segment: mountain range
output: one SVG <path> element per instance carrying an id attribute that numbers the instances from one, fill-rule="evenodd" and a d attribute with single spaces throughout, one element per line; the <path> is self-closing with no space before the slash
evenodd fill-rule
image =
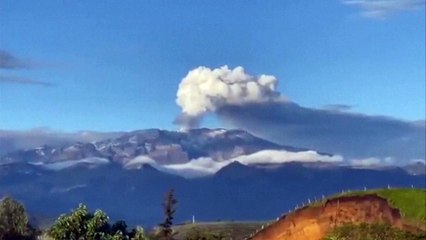
<path id="1" fill-rule="evenodd" d="M 179 202 L 177 216 L 178 221 L 186 221 L 195 216 L 196 220 L 265 220 L 275 218 L 277 212 L 284 212 L 300 204 L 348 189 L 366 189 L 384 187 L 425 187 L 424 163 L 419 163 L 405 167 L 363 167 L 344 164 L 339 156 L 291 146 L 284 146 L 259 138 L 241 130 L 209 129 L 196 129 L 183 132 L 150 129 L 125 133 L 120 137 L 87 143 L 80 142 L 59 146 L 46 146 L 10 152 L 0 158 L 0 196 L 9 194 L 24 202 L 35 221 L 52 218 L 77 206 L 82 201 L 91 208 L 102 208 L 114 219 L 124 219 L 131 224 L 141 224 L 152 226 L 161 221 L 161 202 L 164 194 L 169 188 L 174 188 Z"/>
<path id="2" fill-rule="evenodd" d="M 169 131 L 157 129 L 151 129 L 135 131 L 126 133 L 119 137 L 96 142 L 86 143 L 78 142 L 74 144 L 58 146 L 49 146 L 45 145 L 37 148 L 17 151 L 6 154 L 0 158 L 0 163 L 30 162 L 37 164 L 41 163 L 45 164 L 93 158 L 103 159 L 123 165 L 138 156 L 146 156 L 154 160 L 161 165 L 177 163 L 184 163 L 200 157 L 210 157 L 216 160 L 222 160 L 245 154 L 249 154 L 265 149 L 299 151 L 304 150 L 292 147 L 279 145 L 256 137 L 242 130 L 234 130 L 216 129 L 212 130 L 203 128 L 205 129 L 195 129 L 187 131 Z"/>

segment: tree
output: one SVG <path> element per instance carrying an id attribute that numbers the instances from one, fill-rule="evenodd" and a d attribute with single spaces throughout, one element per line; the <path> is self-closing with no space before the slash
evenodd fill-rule
<path id="1" fill-rule="evenodd" d="M 111 239 L 111 235 L 109 234 L 110 226 L 108 222 L 109 218 L 106 213 L 100 210 L 96 210 L 94 214 L 90 214 L 86 206 L 82 204 L 80 204 L 77 209 L 73 210 L 70 214 L 66 215 L 66 214 L 61 215 L 55 222 L 50 230 L 50 236 L 57 240 L 78 240 L 82 239 L 87 240 L 96 240 Z"/>
<path id="2" fill-rule="evenodd" d="M 133 238 L 132 236 L 131 240 L 149 240 L 149 239 L 146 235 L 143 228 L 139 226 L 135 228 L 134 231 Z"/>
<path id="3" fill-rule="evenodd" d="M 124 235 L 122 231 L 118 230 L 111 238 L 111 240 L 125 240 L 129 238 L 125 235 Z"/>
<path id="4" fill-rule="evenodd" d="M 35 235 L 34 231 L 30 225 L 24 206 L 20 203 L 10 197 L 4 197 L 0 202 L 0 240 L 17 239 L 35 239 Z"/>
<path id="5" fill-rule="evenodd" d="M 124 234 L 127 235 L 128 231 L 127 233 L 127 225 L 125 221 L 121 220 L 118 220 L 120 221 L 116 221 L 112 226 L 110 231 L 112 235 L 113 234 L 114 234 L 119 231 Z"/>
<path id="6" fill-rule="evenodd" d="M 177 233 L 174 233 L 172 228 L 174 217 L 176 211 L 176 207 L 177 201 L 174 195 L 174 190 L 172 189 L 166 193 L 165 199 L 162 205 L 163 206 L 164 214 L 164 220 L 163 222 L 159 224 L 160 229 L 159 230 L 159 235 L 161 239 L 168 240 L 172 240 L 174 235 Z"/>
<path id="7" fill-rule="evenodd" d="M 57 219 L 53 225 L 50 230 L 50 234 L 54 239 L 61 240 L 78 240 L 84 238 L 86 234 L 86 224 L 89 218 L 90 218 L 88 210 L 86 206 L 82 204 L 80 204 L 77 209 L 73 210 L 70 215 L 63 214 Z"/>
<path id="8" fill-rule="evenodd" d="M 87 230 L 86 235 L 86 239 L 89 240 L 93 240 L 106 238 L 109 233 L 108 234 L 109 228 L 109 222 L 108 224 L 109 217 L 104 212 L 100 210 L 96 210 L 94 214 L 90 216 L 91 217 L 87 220 L 86 227 Z"/>
<path id="9" fill-rule="evenodd" d="M 63 214 L 54 223 L 49 232 L 50 237 L 56 240 L 149 240 L 142 227 L 138 227 L 129 232 L 127 230 L 127 225 L 125 221 L 121 220 L 116 222 L 111 226 L 109 222 L 109 218 L 107 214 L 100 210 L 96 210 L 93 214 L 89 212 L 86 206 L 82 204 L 80 204 L 77 209 L 73 210 L 70 214 Z"/>

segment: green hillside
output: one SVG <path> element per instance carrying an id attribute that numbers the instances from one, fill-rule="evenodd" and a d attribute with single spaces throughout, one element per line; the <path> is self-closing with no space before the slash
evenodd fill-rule
<path id="1" fill-rule="evenodd" d="M 190 235 L 194 235 L 195 232 L 206 233 L 212 235 L 221 236 L 225 239 L 243 239 L 251 234 L 261 227 L 263 225 L 267 222 L 230 222 L 224 221 L 222 222 L 209 222 L 190 224 L 178 225 L 174 226 L 174 230 L 178 232 L 175 238 L 179 240 L 184 239 Z M 210 239 L 208 237 L 205 239 Z M 212 238 L 213 239 L 217 238 Z"/>
<path id="2" fill-rule="evenodd" d="M 422 189 L 394 188 L 396 189 L 382 189 L 362 191 L 357 191 L 346 193 L 340 194 L 332 197 L 331 199 L 338 197 L 347 196 L 359 196 L 369 194 L 376 194 L 388 200 L 389 203 L 394 207 L 399 209 L 405 218 L 409 220 L 422 221 L 426 221 L 426 190 Z"/>
<path id="3" fill-rule="evenodd" d="M 381 189 L 362 191 L 353 191 L 335 195 L 326 199 L 333 199 L 346 196 L 360 196 L 370 194 L 376 194 L 388 200 L 388 201 L 393 207 L 398 208 L 407 220 L 413 221 L 413 223 L 426 222 L 426 190 L 422 189 L 400 188 L 393 189 Z M 197 231 L 207 233 L 219 234 L 237 239 L 241 239 L 245 236 L 247 236 L 254 232 L 267 222 L 223 222 L 213 222 L 179 225 L 178 225 L 173 228 L 178 232 L 176 239 L 185 239 L 185 236 L 189 233 Z M 314 203 L 310 206 L 316 206 L 325 202 L 323 201 Z"/>

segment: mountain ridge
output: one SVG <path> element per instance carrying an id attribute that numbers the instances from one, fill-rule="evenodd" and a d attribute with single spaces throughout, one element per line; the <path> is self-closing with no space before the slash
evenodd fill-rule
<path id="1" fill-rule="evenodd" d="M 328 168 L 348 164 L 344 162 L 341 156 L 329 154 L 307 149 L 277 144 L 255 136 L 243 130 L 235 129 L 226 130 L 221 128 L 215 129 L 202 128 L 185 131 L 171 131 L 152 128 L 127 132 L 117 137 L 105 139 L 101 141 L 85 142 L 77 142 L 56 147 L 48 145 L 42 145 L 35 148 L 15 151 L 0 157 L 0 165 L 24 162 L 32 164 L 36 167 L 57 171 L 67 168 L 79 168 L 83 167 L 94 168 L 107 164 L 117 164 L 126 169 L 139 169 L 143 164 L 148 164 L 161 171 L 171 174 L 189 177 L 203 177 L 213 175 L 229 164 L 239 162 L 244 165 L 251 165 L 263 168 L 274 168 L 288 162 L 304 162 L 305 166 Z M 418 162 L 403 167 L 406 171 L 413 175 L 426 173 L 426 168 L 423 162 Z M 365 166 L 353 165 L 354 168 L 391 168 L 396 166 Z"/>
<path id="2" fill-rule="evenodd" d="M 24 153 L 21 157 L 11 161 L 3 161 L 0 165 L 0 196 L 11 195 L 23 202 L 34 215 L 56 216 L 82 202 L 93 208 L 105 209 L 115 219 L 125 219 L 131 223 L 152 225 L 160 222 L 161 204 L 164 193 L 171 188 L 175 189 L 180 203 L 177 216 L 178 221 L 185 221 L 195 214 L 199 220 L 262 220 L 274 218 L 276 213 L 291 208 L 303 201 L 338 192 L 345 189 L 375 188 L 388 186 L 425 187 L 424 179 L 425 175 L 413 174 L 400 167 L 368 167 L 362 168 L 346 165 L 333 155 L 320 154 L 312 150 L 285 147 L 261 139 L 241 130 L 207 129 L 199 129 L 187 132 L 174 132 L 155 129 L 134 132 L 97 143 L 77 143 L 57 149 L 46 146 L 16 153 Z M 118 156 L 112 155 L 108 159 L 94 152 L 95 146 L 107 152 L 112 151 Z M 196 159 L 178 159 L 185 152 Z M 143 145 L 144 155 L 135 157 Z M 49 158 L 48 153 L 55 154 L 56 158 Z M 130 162 L 134 160 L 133 165 L 122 165 Z M 42 213 L 37 211 L 44 208 Z M 174 157 L 168 156 L 177 153 Z"/>

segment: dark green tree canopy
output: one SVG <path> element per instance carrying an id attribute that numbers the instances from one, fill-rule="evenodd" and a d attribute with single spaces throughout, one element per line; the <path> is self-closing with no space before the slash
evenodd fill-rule
<path id="1" fill-rule="evenodd" d="M 127 224 L 123 221 L 118 221 L 111 226 L 109 222 L 109 218 L 106 213 L 100 210 L 96 210 L 94 213 L 90 213 L 85 205 L 81 204 L 69 214 L 60 216 L 56 221 L 50 230 L 49 235 L 56 240 L 147 240 L 141 227 L 129 233 L 127 230 Z"/>
<path id="2" fill-rule="evenodd" d="M 25 210 L 24 206 L 22 204 L 10 197 L 4 197 L 0 202 L 0 240 L 17 239 L 35 239 L 33 230 L 29 223 L 28 217 Z"/>

